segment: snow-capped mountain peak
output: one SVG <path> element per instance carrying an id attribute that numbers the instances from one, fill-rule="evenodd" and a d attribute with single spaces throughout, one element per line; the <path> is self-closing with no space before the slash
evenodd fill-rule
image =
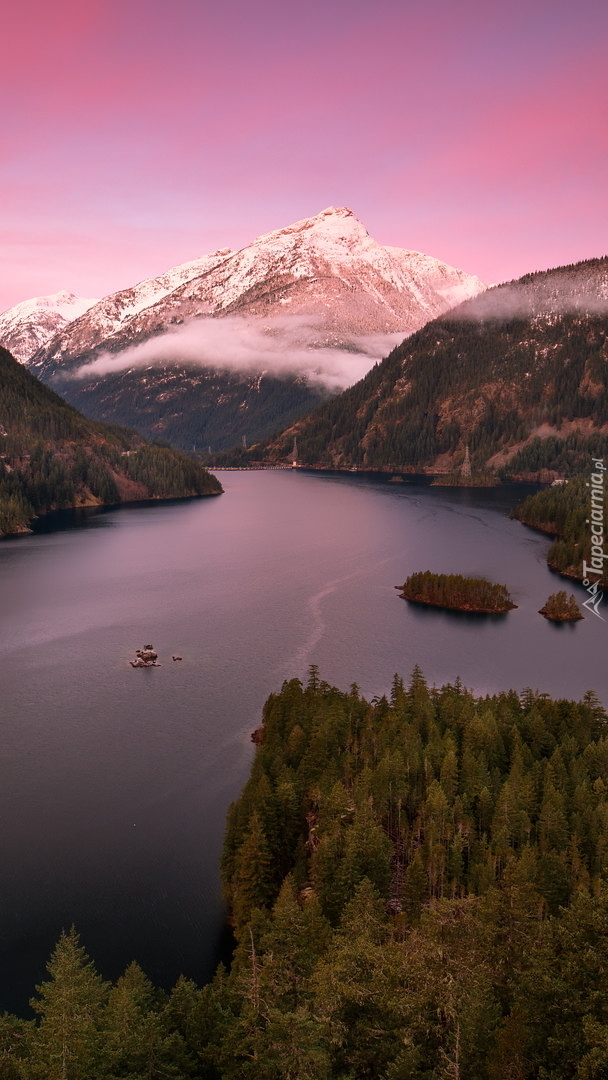
<path id="1" fill-rule="evenodd" d="M 55 310 L 69 317 L 75 310 L 82 314 L 85 305 L 91 306 L 98 302 L 98 298 L 82 298 L 67 290 L 63 290 L 56 293 L 37 297 L 21 302 L 2 314 L 3 316 L 10 311 L 20 314 L 27 314 L 37 310 Z"/>
<path id="2" fill-rule="evenodd" d="M 350 208 L 330 206 L 318 214 L 260 236 L 237 252 L 224 248 L 107 297 L 59 333 L 29 361 L 43 378 L 93 359 L 101 353 L 115 354 L 153 339 L 153 353 L 164 357 L 164 333 L 174 334 L 177 326 L 196 323 L 201 332 L 205 319 L 231 317 L 278 327 L 288 319 L 291 327 L 303 325 L 307 348 L 334 347 L 360 352 L 359 338 L 375 336 L 382 356 L 395 343 L 463 299 L 477 294 L 485 288 L 478 279 L 425 254 L 378 244 Z"/>
<path id="3" fill-rule="evenodd" d="M 57 334 L 28 361 L 34 372 L 91 416 L 138 426 L 145 433 L 167 437 L 181 445 L 229 445 L 237 429 L 251 439 L 280 424 L 296 408 L 311 408 L 321 396 L 352 384 L 401 340 L 460 301 L 485 289 L 478 279 L 423 253 L 378 244 L 350 208 L 330 206 L 318 214 L 260 236 L 239 250 L 222 249 L 104 298 Z"/>
<path id="4" fill-rule="evenodd" d="M 298 237 L 305 233 L 307 242 L 318 242 L 324 240 L 338 244 L 343 248 L 371 239 L 366 228 L 348 207 L 328 207 L 317 215 L 296 222 L 291 225 L 257 237 L 252 244 L 270 244 L 274 241 L 284 242 L 283 238 Z"/>
<path id="5" fill-rule="evenodd" d="M 20 362 L 25 362 L 38 349 L 42 347 L 68 324 L 83 314 L 99 302 L 97 298 L 84 298 L 63 290 L 53 294 L 29 299 L 21 302 L 0 314 L 0 344 L 9 350 Z"/>

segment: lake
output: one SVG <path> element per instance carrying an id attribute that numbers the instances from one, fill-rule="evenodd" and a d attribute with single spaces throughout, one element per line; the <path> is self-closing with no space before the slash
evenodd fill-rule
<path id="1" fill-rule="evenodd" d="M 277 472 L 218 472 L 227 493 L 217 498 L 56 515 L 36 535 L 0 544 L 0 856 L 3 873 L 0 926 L 0 1008 L 23 1011 L 62 928 L 75 924 L 102 974 L 114 978 L 135 958 L 155 982 L 170 986 L 181 971 L 201 982 L 209 977 L 221 952 L 223 916 L 218 866 L 227 807 L 245 783 L 254 749 L 250 739 L 268 694 L 316 662 L 322 678 L 345 689 L 355 680 L 369 697 L 387 692 L 395 671 L 407 677 L 417 662 L 431 684 L 461 679 L 478 693 L 528 687 L 577 700 L 590 688 L 608 703 L 608 677 L 605 661 L 608 627 L 591 613 L 578 625 L 552 625 L 536 613 L 551 592 L 566 586 L 584 600 L 587 591 L 553 575 L 544 564 L 549 541 L 506 516 L 529 488 L 463 489 L 391 483 L 362 475 Z M 423 569 L 481 575 L 508 585 L 518 609 L 503 617 L 474 617 L 409 605 L 394 590 L 410 572 Z M 135 671 L 127 661 L 149 641 L 158 652 L 162 667 Z"/>

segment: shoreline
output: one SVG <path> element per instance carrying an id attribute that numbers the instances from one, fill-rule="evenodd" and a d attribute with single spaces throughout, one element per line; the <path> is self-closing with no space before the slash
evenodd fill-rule
<path id="1" fill-rule="evenodd" d="M 117 502 L 106 503 L 101 501 L 97 502 L 89 501 L 59 508 L 53 507 L 40 512 L 28 520 L 28 525 L 19 526 L 15 531 L 7 532 L 0 532 L 0 541 L 7 539 L 13 539 L 35 535 L 37 531 L 29 527 L 33 522 L 43 521 L 52 515 L 82 510 L 113 509 L 153 504 L 160 502 L 183 501 L 191 499 L 199 499 L 218 496 L 226 493 L 222 487 L 220 490 L 201 493 L 191 493 L 184 495 L 147 495 L 138 499 L 133 499 Z"/>
<path id="2" fill-rule="evenodd" d="M 399 590 L 400 597 L 411 603 L 415 603 L 424 606 L 434 607 L 443 610 L 460 612 L 467 614 L 499 615 L 506 614 L 512 610 L 517 609 L 518 605 L 511 603 L 507 606 L 494 608 L 484 608 L 465 605 L 451 605 L 406 594 L 403 590 L 401 586 L 394 587 Z"/>

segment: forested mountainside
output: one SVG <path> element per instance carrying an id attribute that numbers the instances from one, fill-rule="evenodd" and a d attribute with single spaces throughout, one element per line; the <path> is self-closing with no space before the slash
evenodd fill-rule
<path id="1" fill-rule="evenodd" d="M 220 493 L 222 489 L 216 478 L 183 454 L 171 449 L 149 444 L 134 432 L 88 420 L 35 378 L 5 350 L 0 347 L 0 536 L 26 531 L 34 516 L 49 510 L 84 505 L 109 504 L 146 499 Z"/>
<path id="2" fill-rule="evenodd" d="M 252 374 L 171 365 L 107 374 L 102 378 L 87 380 L 83 385 L 79 380 L 58 378 L 51 383 L 80 409 L 100 420 L 134 428 L 150 439 L 161 438 L 187 451 L 206 452 L 209 446 L 216 452 L 241 445 L 243 439 L 250 444 L 309 412 L 328 399 L 329 392 L 321 386 L 309 384 L 306 379 L 293 376 L 277 377 L 270 374 Z"/>
<path id="3" fill-rule="evenodd" d="M 178 1080 L 603 1080 L 608 1033 L 604 974 L 608 961 L 606 859 L 608 840 L 608 720 L 592 691 L 580 703 L 557 701 L 531 690 L 476 697 L 459 682 L 432 690 L 416 668 L 408 686 L 396 676 L 389 696 L 366 702 L 355 685 L 345 693 L 321 681 L 313 667 L 306 686 L 294 678 L 269 698 L 250 780 L 230 815 L 222 862 L 238 942 L 230 974 L 221 969 L 212 983 L 201 989 L 182 978 L 170 994 L 155 990 L 135 963 L 113 986 L 100 978 L 73 931 L 62 936 L 32 1003 L 38 1020 L 29 1022 L 5 1015 L 0 1025 L 2 1075 L 9 1080 L 108 1080 L 171 1077 Z"/>
<path id="4" fill-rule="evenodd" d="M 549 478 L 578 471 L 592 454 L 601 455 L 608 446 L 608 257 L 530 275 L 491 289 L 427 324 L 395 349 L 360 382 L 271 440 L 250 450 L 250 457 L 274 461 L 288 457 L 296 435 L 300 462 L 306 465 L 334 468 L 354 467 L 397 471 L 449 473 L 462 465 L 468 444 L 473 470 L 520 477 Z"/>

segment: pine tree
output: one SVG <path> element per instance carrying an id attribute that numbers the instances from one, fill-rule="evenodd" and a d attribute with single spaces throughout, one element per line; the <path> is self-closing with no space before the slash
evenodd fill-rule
<path id="1" fill-rule="evenodd" d="M 574 621 L 584 618 L 573 594 L 568 597 L 566 590 L 560 590 L 559 592 L 551 594 L 539 612 L 549 619 L 557 621 Z"/>
<path id="2" fill-rule="evenodd" d="M 24 1074 L 25 1062 L 29 1053 L 30 1042 L 35 1032 L 33 1022 L 23 1020 L 5 1013 L 0 1018 L 0 1080 L 22 1080 Z"/>
<path id="3" fill-rule="evenodd" d="M 157 991 L 137 963 L 131 963 L 124 974 L 110 991 L 104 1019 L 104 1050 L 112 1077 L 127 1077 L 131 1080 L 167 1080 L 172 1077 L 181 1078 L 180 1060 L 185 1058 L 185 1049 L 178 1033 L 167 1033 L 161 1014 L 164 995 Z"/>
<path id="4" fill-rule="evenodd" d="M 102 1075 L 100 1068 L 103 1045 L 103 1013 L 108 994 L 108 985 L 101 979 L 80 943 L 79 937 L 73 926 L 68 933 L 63 932 L 47 966 L 50 978 L 37 987 L 38 996 L 31 1000 L 31 1006 L 42 1018 L 31 1043 L 31 1055 L 25 1073 L 27 1080 L 89 1080 Z"/>
<path id="5" fill-rule="evenodd" d="M 260 818 L 256 810 L 251 818 L 248 832 L 237 853 L 235 877 L 233 884 L 233 913 L 237 927 L 243 926 L 254 909 L 267 907 L 272 901 L 275 890 L 274 886 L 270 850 L 262 826 Z"/>

